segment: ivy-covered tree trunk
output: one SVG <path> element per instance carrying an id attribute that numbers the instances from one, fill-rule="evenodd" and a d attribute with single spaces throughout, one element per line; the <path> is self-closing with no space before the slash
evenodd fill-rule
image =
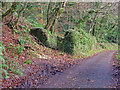
<path id="1" fill-rule="evenodd" d="M 92 29 L 92 34 L 94 37 L 95 33 L 95 28 L 97 15 L 98 12 L 97 12 L 94 17 L 93 21 L 93 25 L 91 29 Z"/>
<path id="2" fill-rule="evenodd" d="M 57 18 L 61 13 L 61 10 L 60 12 L 61 8 L 65 7 L 64 6 L 64 2 L 61 2 L 57 3 L 57 4 L 54 9 L 51 10 L 52 4 L 51 6 L 51 1 L 48 6 L 47 15 L 47 23 L 45 27 L 46 30 L 50 30 L 52 34 L 52 32 Z"/>
<path id="3" fill-rule="evenodd" d="M 3 18 L 8 15 L 12 16 L 11 15 L 15 12 L 14 11 L 19 3 L 20 2 L 13 2 L 13 3 L 10 9 L 6 11 L 6 12 L 2 14 L 2 18 Z"/>
<path id="4" fill-rule="evenodd" d="M 13 2 L 11 7 L 4 13 L 2 13 L 2 19 L 6 18 L 4 17 L 9 17 L 9 19 L 7 23 L 5 23 L 6 25 L 12 29 L 13 29 L 14 26 L 13 15 L 15 11 L 17 6 L 20 2 Z"/>
<path id="5" fill-rule="evenodd" d="M 18 22 L 21 14 L 27 6 L 28 3 L 24 3 L 24 6 L 18 11 L 18 15 L 17 19 L 14 23 L 14 27 Z"/>

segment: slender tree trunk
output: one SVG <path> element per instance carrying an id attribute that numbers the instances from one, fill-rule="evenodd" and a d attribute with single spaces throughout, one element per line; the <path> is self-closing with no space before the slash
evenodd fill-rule
<path id="1" fill-rule="evenodd" d="M 13 2 L 13 3 L 10 9 L 6 11 L 6 12 L 2 14 L 2 18 L 3 18 L 8 15 L 10 14 L 11 16 L 16 8 L 16 6 L 20 3 L 18 2 Z"/>
<path id="2" fill-rule="evenodd" d="M 63 1 L 62 3 L 60 3 L 58 8 L 55 7 L 55 13 L 54 11 L 51 15 L 50 12 L 49 14 L 51 5 L 49 2 L 47 13 L 47 23 L 45 27 L 46 30 L 50 30 L 51 32 L 52 33 L 56 20 L 57 19 L 60 8 L 62 8 L 64 3 Z"/>
<path id="3" fill-rule="evenodd" d="M 48 4 L 47 15 L 47 23 L 45 27 L 46 30 L 49 23 L 49 14 L 51 3 Z"/>
<path id="4" fill-rule="evenodd" d="M 14 24 L 14 26 L 18 23 L 19 19 L 19 18 L 21 14 L 27 6 L 27 2 L 18 13 L 18 17 Z"/>
<path id="5" fill-rule="evenodd" d="M 93 20 L 93 25 L 91 30 L 93 31 L 92 34 L 94 37 L 95 33 L 95 26 L 96 24 L 97 12 Z"/>
<path id="6" fill-rule="evenodd" d="M 6 2 L 2 2 L 2 6 L 3 8 L 6 4 Z"/>

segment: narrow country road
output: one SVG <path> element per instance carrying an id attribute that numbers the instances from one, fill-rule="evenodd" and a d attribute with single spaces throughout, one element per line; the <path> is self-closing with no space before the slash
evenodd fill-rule
<path id="1" fill-rule="evenodd" d="M 110 52 L 104 52 L 97 55 L 85 61 L 81 64 L 70 68 L 71 69 L 66 70 L 62 73 L 57 74 L 51 78 L 47 79 L 49 80 L 45 82 L 42 86 L 37 86 L 40 88 L 104 88 L 111 87 L 112 81 L 113 83 L 112 76 L 113 78 L 112 73 L 112 56 L 114 52 L 112 51 L 108 51 Z"/>

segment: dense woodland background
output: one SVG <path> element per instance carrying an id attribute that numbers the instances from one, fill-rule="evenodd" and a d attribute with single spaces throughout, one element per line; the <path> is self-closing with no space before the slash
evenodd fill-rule
<path id="1" fill-rule="evenodd" d="M 84 58 L 92 55 L 98 52 L 105 50 L 117 50 L 118 48 L 117 43 L 118 45 L 118 32 L 119 34 L 118 27 L 118 4 L 117 2 L 111 3 L 112 2 L 107 3 L 99 2 L 78 2 L 80 3 L 74 2 L 3 2 L 1 3 L 2 7 L 2 42 L 0 42 L 1 48 L 1 54 L 0 58 L 2 61 L 1 70 L 3 71 L 1 72 L 3 83 L 3 87 L 15 87 L 19 86 L 18 83 L 12 82 L 12 80 L 16 78 L 20 80 L 15 81 L 20 83 L 21 81 L 22 80 L 17 77 L 29 76 L 25 73 L 26 72 L 30 71 L 25 67 L 30 67 L 31 69 L 31 65 L 35 65 L 36 63 L 34 62 L 41 63 L 45 62 L 43 66 L 43 63 L 40 67 L 45 69 L 44 65 L 53 66 L 60 67 L 60 65 L 65 67 L 65 63 L 69 64 L 70 62 L 70 65 L 75 63 L 76 59 L 80 58 Z M 43 77 L 47 77 L 45 75 L 41 74 L 41 76 L 40 81 Z M 31 70 L 32 71 L 28 73 L 30 73 L 36 70 Z M 44 60 L 40 61 L 42 59 L 46 59 Z M 118 55 L 117 58 L 119 58 Z"/>

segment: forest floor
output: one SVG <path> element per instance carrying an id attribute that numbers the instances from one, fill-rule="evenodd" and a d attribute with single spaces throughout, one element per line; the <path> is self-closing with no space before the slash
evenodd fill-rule
<path id="1" fill-rule="evenodd" d="M 120 62 L 118 58 L 118 61 L 116 57 L 117 53 L 116 51 L 113 55 L 113 74 L 115 77 L 117 82 L 117 86 L 115 87 L 120 88 Z M 118 53 L 118 55 L 119 55 L 119 54 Z"/>
<path id="2" fill-rule="evenodd" d="M 9 72 L 8 71 L 10 78 L 2 80 L 2 87 L 13 87 L 15 88 L 20 87 L 24 88 L 41 87 L 70 87 L 95 87 L 111 87 L 109 82 L 111 82 L 112 76 L 112 56 L 114 51 L 107 51 L 107 50 L 93 55 L 86 58 L 76 59 L 69 55 L 65 53 L 61 52 L 57 50 L 53 50 L 42 46 L 40 45 L 33 45 L 34 39 L 29 38 L 32 40 L 32 43 L 28 43 L 29 46 L 35 50 L 33 50 L 25 48 L 24 49 L 20 55 L 18 54 L 17 53 L 16 49 L 10 49 L 7 47 L 12 47 L 12 48 L 20 46 L 18 41 L 19 39 L 19 35 L 13 33 L 13 31 L 6 26 L 3 26 L 2 39 L 3 43 L 5 47 L 5 51 L 4 56 L 11 59 L 11 61 L 14 61 L 15 63 L 8 63 L 12 66 L 11 67 L 17 62 L 19 63 L 19 68 L 16 64 L 17 69 L 24 74 L 21 76 L 10 71 Z M 28 64 L 24 64 L 25 60 L 29 59 L 29 57 L 32 63 Z M 33 54 L 31 55 L 30 51 L 37 55 L 39 57 L 35 58 L 34 58 Z M 65 86 L 60 83 L 63 79 L 63 83 L 66 83 Z M 76 80 L 71 81 L 74 77 L 79 80 L 75 81 Z M 78 84 L 81 79 L 81 86 L 78 85 Z M 53 85 L 56 81 L 57 85 Z M 48 82 L 52 80 L 53 80 L 52 83 Z M 106 81 L 106 82 L 108 84 L 102 83 Z M 116 85 L 115 84 L 111 86 L 113 87 Z M 71 83 L 68 82 L 73 82 L 73 84 Z M 45 83 L 48 83 L 46 86 Z M 30 35 L 26 36 L 29 37 Z M 25 44 L 26 46 L 28 45 L 26 44 Z M 17 58 L 16 60 L 14 59 Z M 87 82 L 82 82 L 85 81 Z M 86 84 L 87 86 L 84 85 Z"/>

